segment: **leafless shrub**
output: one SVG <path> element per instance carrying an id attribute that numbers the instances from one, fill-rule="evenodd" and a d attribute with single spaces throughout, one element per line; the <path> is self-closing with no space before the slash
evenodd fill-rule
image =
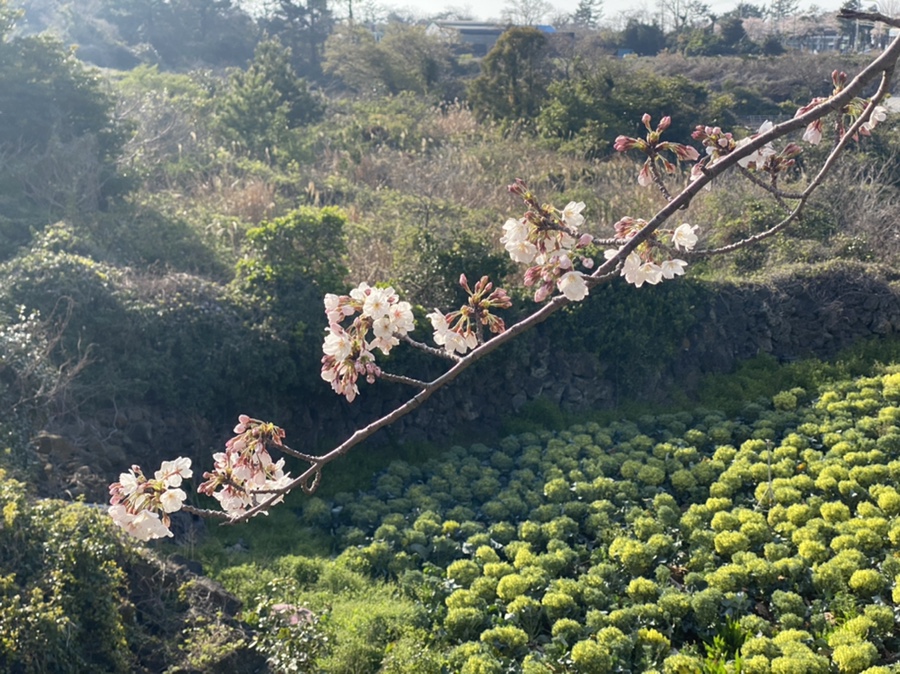
<path id="1" fill-rule="evenodd" d="M 19 177 L 25 193 L 37 206 L 55 211 L 74 214 L 95 212 L 100 204 L 102 185 L 102 166 L 98 155 L 97 140 L 93 135 L 84 135 L 69 141 L 64 141 L 56 136 L 51 137 L 41 152 L 33 149 L 21 151 L 11 164 Z"/>
<path id="2" fill-rule="evenodd" d="M 60 298 L 51 315 L 45 318 L 34 312 L 27 315 L 23 311 L 16 321 L 0 328 L 0 380 L 12 395 L 10 402 L 10 414 L 24 413 L 39 424 L 46 424 L 73 411 L 78 407 L 78 396 L 74 395 L 72 383 L 91 362 L 91 346 L 78 343 L 74 351 L 65 346 L 63 338 L 72 316 L 73 302 L 67 298 Z"/>
<path id="3" fill-rule="evenodd" d="M 850 242 L 856 241 L 864 244 L 867 251 L 875 261 L 895 263 L 900 253 L 900 191 L 897 187 L 897 173 L 900 160 L 896 152 L 886 161 L 877 163 L 869 162 L 856 165 L 845 163 L 838 168 L 829 185 L 829 195 L 834 212 L 838 219 L 838 228 Z"/>

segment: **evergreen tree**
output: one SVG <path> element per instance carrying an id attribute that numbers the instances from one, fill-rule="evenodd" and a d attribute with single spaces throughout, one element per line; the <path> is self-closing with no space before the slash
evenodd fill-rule
<path id="1" fill-rule="evenodd" d="M 593 29 L 597 27 L 599 20 L 602 15 L 602 0 L 580 0 L 575 12 L 572 16 L 572 20 L 575 25 Z"/>
<path id="2" fill-rule="evenodd" d="M 482 61 L 482 74 L 471 84 L 469 97 L 473 107 L 480 115 L 500 119 L 531 119 L 538 113 L 542 104 L 549 79 L 549 66 L 547 39 L 543 33 L 532 27 L 514 27 L 505 32 Z"/>
<path id="3" fill-rule="evenodd" d="M 658 54 L 666 45 L 666 36 L 662 29 L 656 24 L 647 24 L 631 20 L 622 32 L 621 41 L 622 47 L 633 51 L 642 56 L 652 56 Z"/>
<path id="4" fill-rule="evenodd" d="M 322 76 L 322 65 L 325 43 L 334 28 L 334 19 L 326 0 L 278 0 L 273 13 L 263 24 L 269 35 L 279 38 L 282 43 L 291 49 L 293 68 L 297 74 L 311 80 L 319 80 Z"/>
<path id="5" fill-rule="evenodd" d="M 236 70 L 231 73 L 228 92 L 223 98 L 218 118 L 226 136 L 243 144 L 254 153 L 261 154 L 279 144 L 289 130 L 307 125 L 321 118 L 323 110 L 320 100 L 310 92 L 304 80 L 297 77 L 291 64 L 291 50 L 285 48 L 276 40 L 266 40 L 257 47 L 253 60 L 246 70 Z"/>

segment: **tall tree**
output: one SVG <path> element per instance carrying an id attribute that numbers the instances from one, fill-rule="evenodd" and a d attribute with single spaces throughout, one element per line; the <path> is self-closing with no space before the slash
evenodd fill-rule
<path id="1" fill-rule="evenodd" d="M 529 27 L 514 27 L 505 32 L 482 61 L 482 74 L 471 83 L 469 95 L 473 108 L 482 116 L 500 119 L 531 119 L 538 113 L 544 98 L 549 77 L 548 45 L 545 35 L 537 29 Z"/>
<path id="2" fill-rule="evenodd" d="M 650 56 L 658 54 L 666 45 L 665 32 L 656 24 L 648 24 L 632 20 L 628 22 L 626 28 L 622 31 L 621 42 L 623 48 L 628 49 L 642 56 Z"/>
<path id="3" fill-rule="evenodd" d="M 259 31 L 249 15 L 231 0 L 101 0 L 98 16 L 116 27 L 123 40 L 136 51 L 150 52 L 153 61 L 166 68 L 195 68 L 199 64 L 220 67 L 236 66 L 245 63 L 252 56 L 253 48 L 259 37 Z"/>
<path id="4" fill-rule="evenodd" d="M 709 15 L 710 10 L 708 5 L 698 0 L 658 0 L 661 27 L 668 29 L 677 34 L 682 32 L 691 27 L 699 20 Z"/>
<path id="5" fill-rule="evenodd" d="M 578 5 L 572 16 L 572 20 L 575 25 L 593 29 L 597 27 L 603 11 L 602 0 L 580 0 Z"/>
<path id="6" fill-rule="evenodd" d="M 743 24 L 743 19 L 739 16 L 733 16 L 724 17 L 719 21 L 721 39 L 724 46 L 728 49 L 730 53 L 743 53 L 750 44 L 750 41 Z"/>
<path id="7" fill-rule="evenodd" d="M 421 94 L 441 96 L 443 84 L 454 65 L 449 46 L 444 40 L 427 35 L 424 27 L 393 23 L 388 26 L 382 39 L 377 41 L 370 30 L 359 26 L 343 26 L 330 36 L 326 44 L 324 67 L 325 72 L 338 78 L 349 88 L 359 93 L 397 94 L 405 90 Z"/>
<path id="8" fill-rule="evenodd" d="M 763 6 L 744 1 L 742 0 L 733 11 L 737 14 L 738 17 L 743 19 L 750 18 L 756 18 L 760 19 L 764 18 L 765 10 Z"/>
<path id="9" fill-rule="evenodd" d="M 313 80 L 321 79 L 325 43 L 334 28 L 334 19 L 326 0 L 277 0 L 269 16 L 262 22 L 270 36 L 278 37 L 285 46 L 290 47 L 293 56 L 292 64 L 296 73 L 300 76 Z"/>
<path id="10" fill-rule="evenodd" d="M 16 34 L 16 22 L 21 14 L 10 9 L 6 0 L 0 0 L 0 249 L 4 248 L 5 223 L 18 219 L 18 235 L 27 236 L 30 217 L 36 216 L 42 226 L 51 218 L 67 215 L 77 216 L 102 206 L 106 198 L 114 193 L 117 160 L 125 134 L 113 121 L 113 100 L 106 94 L 96 71 L 89 70 L 58 42 L 46 36 L 24 36 Z"/>
<path id="11" fill-rule="evenodd" d="M 781 31 L 781 24 L 787 18 L 796 14 L 799 8 L 799 0 L 773 0 L 766 11 L 769 17 L 774 21 L 779 32 Z"/>

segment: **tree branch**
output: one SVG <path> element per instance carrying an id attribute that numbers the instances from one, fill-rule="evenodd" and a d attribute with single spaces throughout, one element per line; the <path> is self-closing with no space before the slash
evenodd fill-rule
<path id="1" fill-rule="evenodd" d="M 820 171 L 803 193 L 799 203 L 785 221 L 749 240 L 757 241 L 770 236 L 796 218 L 811 193 L 817 188 L 853 135 L 858 131 L 886 90 L 900 51 L 900 38 L 896 38 L 885 51 L 850 82 L 844 90 L 799 116 L 776 126 L 705 168 L 702 175 L 687 186 L 652 217 L 642 230 L 626 241 L 619 250 L 585 279 L 591 289 L 614 278 L 625 258 L 677 212 L 687 207 L 697 193 L 717 177 L 765 145 L 807 125 L 833 111 L 841 109 L 880 73 L 884 75 L 878 94 L 833 150 Z M 323 467 L 345 454 L 379 430 L 394 423 L 419 407 L 436 392 L 451 382 L 475 363 L 526 331 L 541 323 L 570 302 L 564 295 L 552 297 L 544 306 L 456 361 L 451 368 L 431 382 L 422 383 L 422 390 L 389 413 L 358 430 L 332 450 L 318 457 L 308 457 L 314 460 L 307 469 L 283 488 L 277 490 L 268 498 L 238 516 L 228 519 L 229 523 L 242 522 L 269 508 L 287 491 L 298 487 L 311 494 L 318 485 Z M 715 251 L 701 251 L 708 255 Z M 427 350 L 433 349 L 420 344 Z"/>

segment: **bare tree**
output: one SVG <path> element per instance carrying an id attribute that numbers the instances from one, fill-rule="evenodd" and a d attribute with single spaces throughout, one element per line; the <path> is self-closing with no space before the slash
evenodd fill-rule
<path id="1" fill-rule="evenodd" d="M 707 4 L 698 0 L 658 0 L 658 7 L 660 24 L 663 29 L 670 30 L 676 33 L 680 33 L 700 20 L 709 15 L 710 9 Z"/>
<path id="2" fill-rule="evenodd" d="M 878 0 L 877 5 L 878 11 L 886 16 L 895 18 L 900 17 L 900 0 Z"/>
<path id="3" fill-rule="evenodd" d="M 530 26 L 540 24 L 545 17 L 553 10 L 553 5 L 546 0 L 507 0 L 502 13 L 502 18 L 509 23 L 517 25 Z"/>

